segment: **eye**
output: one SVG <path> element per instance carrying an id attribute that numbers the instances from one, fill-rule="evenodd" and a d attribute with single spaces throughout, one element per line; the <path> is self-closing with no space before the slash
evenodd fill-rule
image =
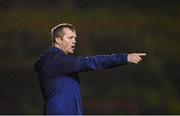
<path id="1" fill-rule="evenodd" d="M 69 39 L 75 39 L 76 41 L 77 37 L 71 36 L 70 36 Z"/>
<path id="2" fill-rule="evenodd" d="M 69 39 L 73 39 L 73 36 L 70 36 Z"/>

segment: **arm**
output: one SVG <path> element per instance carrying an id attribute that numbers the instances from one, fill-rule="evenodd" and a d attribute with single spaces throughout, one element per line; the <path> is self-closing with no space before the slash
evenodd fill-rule
<path id="1" fill-rule="evenodd" d="M 102 55 L 87 57 L 82 57 L 80 60 L 81 67 L 82 71 L 89 71 L 100 70 L 110 68 L 116 67 L 120 65 L 124 65 L 124 64 L 128 63 L 127 60 L 127 54 L 113 54 L 111 55 Z"/>
<path id="2" fill-rule="evenodd" d="M 90 71 L 99 70 L 115 67 L 121 65 L 128 63 L 127 54 L 114 54 L 110 55 L 101 55 L 86 57 L 75 57 L 66 55 L 57 57 L 57 58 L 52 60 L 54 61 L 52 62 L 54 66 L 53 70 L 57 72 L 57 71 L 61 73 L 78 72 Z"/>

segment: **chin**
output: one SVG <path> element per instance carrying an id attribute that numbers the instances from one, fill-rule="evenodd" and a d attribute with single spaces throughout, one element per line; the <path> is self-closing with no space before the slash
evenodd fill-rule
<path id="1" fill-rule="evenodd" d="M 72 54 L 74 53 L 74 51 L 70 51 L 67 53 Z"/>

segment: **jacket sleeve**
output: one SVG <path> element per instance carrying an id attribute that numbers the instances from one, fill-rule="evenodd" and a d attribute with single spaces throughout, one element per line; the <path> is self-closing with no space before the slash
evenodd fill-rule
<path id="1" fill-rule="evenodd" d="M 86 57 L 77 57 L 66 55 L 62 56 L 58 56 L 58 57 L 52 59 L 51 65 L 53 65 L 52 68 L 53 66 L 52 70 L 56 71 L 54 72 L 59 72 L 65 74 L 63 73 L 79 72 L 92 71 L 105 69 L 115 67 L 120 65 L 127 64 L 127 54 L 122 54 L 118 53 L 120 54 L 105 55 L 101 55 Z"/>

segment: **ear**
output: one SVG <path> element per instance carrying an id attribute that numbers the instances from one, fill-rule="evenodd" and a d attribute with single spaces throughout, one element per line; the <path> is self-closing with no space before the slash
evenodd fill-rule
<path id="1" fill-rule="evenodd" d="M 60 44 L 62 40 L 60 37 L 56 37 L 58 38 L 55 38 L 55 43 Z"/>

